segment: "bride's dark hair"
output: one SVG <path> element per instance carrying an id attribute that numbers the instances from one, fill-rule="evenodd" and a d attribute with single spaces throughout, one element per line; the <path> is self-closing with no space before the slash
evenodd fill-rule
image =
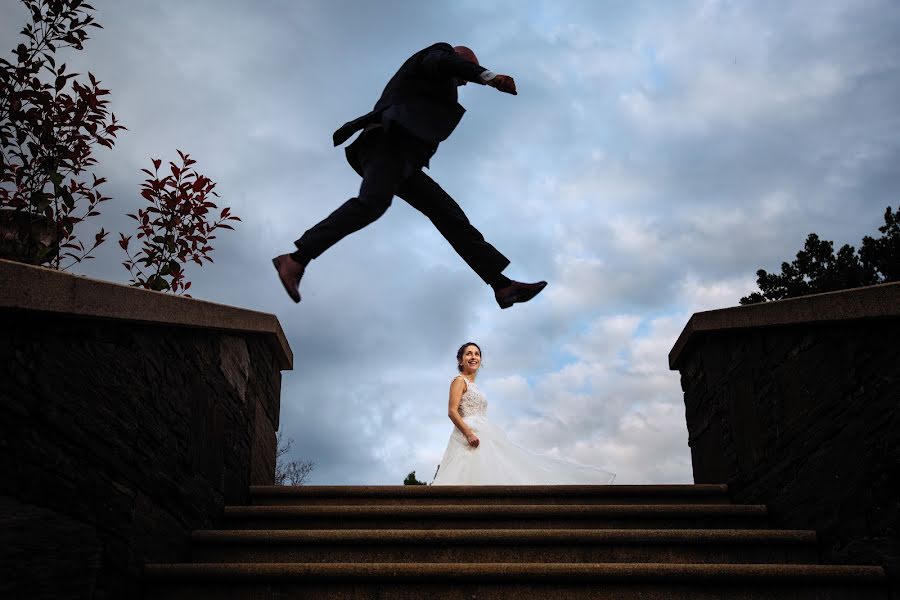
<path id="1" fill-rule="evenodd" d="M 463 372 L 463 367 L 459 364 L 463 356 L 466 347 L 470 346 L 474 346 L 478 349 L 480 354 L 482 352 L 480 347 L 477 343 L 473 342 L 466 342 L 458 349 L 457 356 L 457 367 L 459 372 Z"/>

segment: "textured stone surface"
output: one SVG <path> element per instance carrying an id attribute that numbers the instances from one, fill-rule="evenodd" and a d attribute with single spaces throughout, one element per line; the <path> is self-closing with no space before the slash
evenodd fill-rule
<path id="1" fill-rule="evenodd" d="M 174 325 L 227 332 L 237 335 L 246 333 L 259 334 L 271 345 L 272 357 L 281 369 L 292 369 L 293 355 L 280 324 L 274 315 L 182 296 L 145 290 L 127 285 L 75 275 L 57 270 L 0 259 L 0 308 L 48 312 L 62 315 L 168 326 Z"/>
<path id="2" fill-rule="evenodd" d="M 348 505 L 320 506 L 229 506 L 225 508 L 224 529 L 447 529 L 548 529 L 571 528 L 583 529 L 666 528 L 728 528 L 753 529 L 767 527 L 768 515 L 765 506 L 701 505 L 680 504 L 665 505 L 469 505 L 446 504 L 442 505 L 390 505 L 370 506 Z"/>
<path id="3" fill-rule="evenodd" d="M 707 504 L 726 505 L 731 503 L 726 486 L 718 484 L 702 485 L 668 484 L 650 485 L 564 485 L 414 486 L 404 485 L 382 486 L 309 485 L 299 486 L 250 486 L 250 496 L 252 505 L 297 506 L 389 506 L 470 505 L 588 505 Z"/>
<path id="4" fill-rule="evenodd" d="M 895 583 L 900 573 L 900 360 L 900 318 L 875 319 L 724 330 L 705 334 L 692 342 L 678 360 L 696 483 L 727 483 L 736 502 L 767 504 L 774 527 L 818 530 L 826 562 L 883 565 Z"/>
<path id="5" fill-rule="evenodd" d="M 900 281 L 857 288 L 835 291 L 749 305 L 724 308 L 694 313 L 684 328 L 669 354 L 669 364 L 672 369 L 682 369 L 681 359 L 693 343 L 703 338 L 706 333 L 758 327 L 775 327 L 789 325 L 823 323 L 867 319 L 900 318 Z"/>
<path id="6" fill-rule="evenodd" d="M 57 512 L 22 503 L 11 497 L 0 497 L 0 598 L 26 597 L 20 591 L 28 589 L 27 597 L 58 597 L 93 598 L 95 582 L 101 561 L 101 547 L 96 528 Z"/>
<path id="7" fill-rule="evenodd" d="M 12 577 L 0 576 L 0 596 L 13 597 L 27 587 L 29 597 L 122 598 L 136 595 L 135 579 L 145 561 L 178 561 L 187 555 L 190 530 L 211 526 L 221 516 L 223 505 L 246 502 L 250 483 L 272 483 L 275 455 L 274 431 L 279 407 L 280 366 L 270 341 L 259 335 L 103 319 L 91 319 L 24 310 L 0 309 L 0 467 L 0 529 L 4 560 L 13 555 L 19 568 Z"/>
<path id="8" fill-rule="evenodd" d="M 426 599 L 532 600 L 886 600 L 881 569 L 867 567 L 830 567 L 819 565 L 710 565 L 649 563 L 637 564 L 548 564 L 544 563 L 444 564 L 436 563 L 246 564 L 153 565 L 148 572 L 155 582 L 147 597 L 156 600 L 195 600 L 199 598 L 246 600 L 301 598 L 305 600 L 414 600 Z"/>
<path id="9" fill-rule="evenodd" d="M 248 599 L 305 598 L 371 600 L 436 598 L 523 599 L 698 600 L 888 600 L 885 573 L 880 566 L 820 565 L 815 532 L 765 530 L 766 507 L 728 504 L 691 504 L 690 498 L 725 492 L 725 485 L 687 486 L 387 486 L 319 486 L 290 490 L 268 487 L 251 487 L 251 498 L 283 498 L 289 505 L 225 507 L 231 517 L 267 514 L 280 520 L 282 529 L 267 528 L 264 517 L 250 529 L 235 529 L 239 519 L 231 519 L 222 530 L 194 531 L 190 563 L 146 565 L 147 598 L 235 598 Z M 729 527 L 716 517 L 727 513 L 763 516 L 754 529 Z M 581 504 L 579 498 L 635 498 L 635 504 Z M 680 514 L 696 517 L 690 529 L 656 517 Z M 534 505 L 527 500 L 568 498 L 573 503 Z M 291 501 L 333 499 L 333 505 L 294 505 Z M 349 503 L 378 498 L 396 503 L 370 506 Z M 610 524 L 624 515 L 643 516 L 640 522 Z M 472 499 L 502 500 L 502 504 L 471 504 Z M 424 498 L 441 499 L 443 504 L 422 505 Z M 319 519 L 318 530 L 304 517 Z M 373 520 L 361 530 L 360 517 Z M 434 529 L 435 518 L 444 522 Z"/>

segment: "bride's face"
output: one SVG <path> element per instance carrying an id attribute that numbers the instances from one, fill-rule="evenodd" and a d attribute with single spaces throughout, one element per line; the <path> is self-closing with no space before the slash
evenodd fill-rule
<path id="1" fill-rule="evenodd" d="M 481 363 L 481 353 L 477 346 L 470 345 L 465 348 L 463 353 L 461 365 L 463 368 L 464 372 L 471 373 L 477 371 Z"/>

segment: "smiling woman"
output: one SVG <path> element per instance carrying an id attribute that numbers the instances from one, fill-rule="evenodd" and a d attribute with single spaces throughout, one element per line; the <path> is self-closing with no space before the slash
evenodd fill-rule
<path id="1" fill-rule="evenodd" d="M 487 397 L 476 387 L 475 380 L 482 363 L 481 348 L 475 342 L 466 342 L 457 352 L 457 366 L 460 373 L 450 384 L 448 415 L 455 426 L 432 485 L 524 485 L 609 484 L 613 482 L 615 474 L 596 467 L 534 453 L 509 441 L 504 431 L 487 421 Z"/>

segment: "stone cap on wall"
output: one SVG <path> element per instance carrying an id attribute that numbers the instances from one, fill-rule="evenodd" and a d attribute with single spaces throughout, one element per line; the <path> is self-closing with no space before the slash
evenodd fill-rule
<path id="1" fill-rule="evenodd" d="M 279 321 L 274 315 L 216 303 L 137 288 L 126 285 L 75 275 L 51 269 L 0 259 L 0 309 L 45 312 L 69 316 L 205 329 L 239 333 L 262 334 L 269 340 L 281 370 L 291 370 L 293 365 L 293 355 Z"/>
<path id="2" fill-rule="evenodd" d="M 895 282 L 749 305 L 726 308 L 695 313 L 687 323 L 669 354 L 670 370 L 677 370 L 689 344 L 701 335 L 719 331 L 749 328 L 793 325 L 878 318 L 900 318 L 900 282 Z"/>

